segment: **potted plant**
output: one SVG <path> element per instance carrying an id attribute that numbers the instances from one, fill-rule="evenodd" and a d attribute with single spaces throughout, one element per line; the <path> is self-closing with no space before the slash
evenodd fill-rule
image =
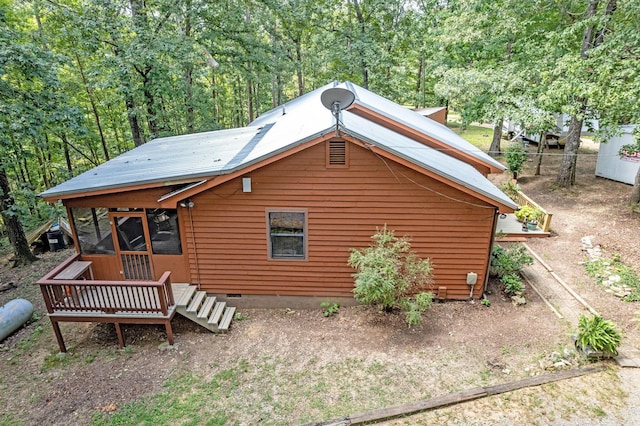
<path id="1" fill-rule="evenodd" d="M 534 219 L 535 220 L 527 220 L 526 224 L 528 229 L 531 230 L 536 230 L 538 226 L 538 221 Z"/>
<path id="2" fill-rule="evenodd" d="M 617 355 L 617 349 L 621 342 L 623 336 L 616 330 L 616 326 L 612 321 L 603 319 L 600 315 L 596 315 L 589 318 L 582 314 L 579 319 L 578 328 L 578 332 L 574 339 L 577 350 L 587 357 L 592 359 L 609 358 Z"/>
<path id="3" fill-rule="evenodd" d="M 538 208 L 529 206 L 530 205 L 521 206 L 519 210 L 515 211 L 515 216 L 518 221 L 524 222 L 526 218 L 528 222 L 536 221 L 536 223 L 540 221 L 543 215 L 542 211 Z"/>

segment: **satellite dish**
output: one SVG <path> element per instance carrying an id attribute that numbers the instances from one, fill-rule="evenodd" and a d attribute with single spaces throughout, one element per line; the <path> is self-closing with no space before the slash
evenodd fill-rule
<path id="1" fill-rule="evenodd" d="M 325 90 L 321 95 L 321 101 L 324 106 L 331 111 L 335 113 L 345 109 L 351 105 L 354 101 L 355 97 L 354 93 L 349 90 L 341 88 L 336 87 Z"/>

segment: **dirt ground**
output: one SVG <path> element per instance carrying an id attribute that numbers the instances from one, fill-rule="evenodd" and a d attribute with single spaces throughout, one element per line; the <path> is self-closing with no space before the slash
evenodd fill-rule
<path id="1" fill-rule="evenodd" d="M 6 263 L 0 272 L 0 285 L 12 282 L 16 287 L 0 293 L 0 305 L 20 296 L 34 303 L 37 318 L 0 344 L 0 424 L 88 424 L 99 415 L 104 420 L 143 397 L 166 391 L 166 381 L 185 372 L 207 378 L 238 365 L 239 359 L 252 366 L 274 363 L 277 376 L 265 369 L 260 377 L 243 373 L 246 380 L 225 399 L 227 424 L 294 424 L 312 420 L 324 420 L 387 405 L 395 405 L 484 385 L 501 383 L 550 372 L 559 354 L 570 369 L 583 364 L 581 359 L 571 353 L 569 336 L 576 326 L 557 319 L 535 292 L 527 291 L 527 305 L 516 306 L 492 283 L 489 308 L 478 301 L 437 303 L 426 313 L 424 326 L 407 329 L 399 316 L 383 316 L 373 308 L 360 307 L 340 308 L 339 313 L 326 319 L 320 310 L 243 310 L 228 335 L 214 335 L 177 315 L 174 323 L 176 346 L 168 348 L 162 326 L 123 326 L 129 347 L 118 351 L 114 327 L 106 324 L 61 324 L 69 352 L 61 357 L 37 287 L 33 283 L 71 252 L 47 253 L 31 267 L 11 270 Z M 606 254 L 618 254 L 628 266 L 640 265 L 639 216 L 625 203 L 632 187 L 594 176 L 596 156 L 587 150 L 579 157 L 578 184 L 569 191 L 552 187 L 561 153 L 554 150 L 544 159 L 542 176 L 533 176 L 532 161 L 518 180 L 524 192 L 553 214 L 551 238 L 532 239 L 527 242 L 568 283 L 605 317 L 613 320 L 625 332 L 625 343 L 638 348 L 640 341 L 637 319 L 640 305 L 623 302 L 599 288 L 584 272 L 580 239 L 590 235 Z M 627 397 L 640 387 L 638 374 L 631 376 L 635 382 L 626 383 L 613 362 L 607 362 L 608 371 L 547 386 L 532 388 L 399 420 L 387 424 L 569 424 L 637 424 L 630 417 Z M 313 392 L 319 383 L 326 384 L 321 392 Z M 496 176 L 497 185 L 509 176 Z M 395 378 L 382 380 L 381 372 Z M 385 383 L 383 390 L 371 383 Z M 206 424 L 194 419 L 189 424 Z M 344 404 L 345 394 L 352 400 Z"/>

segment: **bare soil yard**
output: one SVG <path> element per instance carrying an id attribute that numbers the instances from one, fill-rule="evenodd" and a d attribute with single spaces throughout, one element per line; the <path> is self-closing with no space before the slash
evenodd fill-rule
<path id="1" fill-rule="evenodd" d="M 0 344 L 0 425 L 29 424 L 291 424 L 334 418 L 356 412 L 415 401 L 479 386 L 501 383 L 544 373 L 554 355 L 566 360 L 569 369 L 584 362 L 572 354 L 569 336 L 577 326 L 558 319 L 533 291 L 527 290 L 527 304 L 516 308 L 493 283 L 489 308 L 478 301 L 437 303 L 427 312 L 423 326 L 407 330 L 400 316 L 386 316 L 369 307 L 340 308 L 337 315 L 325 318 L 320 310 L 241 310 L 228 335 L 213 335 L 177 315 L 174 323 L 176 345 L 168 348 L 162 326 L 123 326 L 129 347 L 118 351 L 114 326 L 101 324 L 61 324 L 69 352 L 59 356 L 49 321 L 44 317 L 42 299 L 34 282 L 71 252 L 46 254 L 30 268 L 10 269 L 5 265 L 0 272 L 0 283 L 14 282 L 16 288 L 0 293 L 0 305 L 20 296 L 34 303 L 38 318 Z M 568 191 L 552 188 L 560 156 L 545 157 L 542 176 L 534 177 L 529 167 L 519 180 L 524 192 L 554 214 L 552 237 L 527 242 L 548 264 L 605 317 L 614 320 L 625 332 L 625 343 L 637 347 L 640 339 L 636 321 L 639 304 L 624 302 L 600 289 L 578 263 L 586 259 L 580 247 L 581 238 L 590 234 L 607 254 L 618 254 L 628 266 L 640 265 L 639 215 L 626 206 L 630 186 L 594 177 L 595 157 L 587 152 L 579 158 L 578 185 Z M 399 424 L 634 424 L 632 401 L 638 401 L 639 376 L 634 372 L 623 376 L 613 361 L 605 372 L 511 393 L 390 422 Z M 498 184 L 509 176 L 497 177 Z"/>

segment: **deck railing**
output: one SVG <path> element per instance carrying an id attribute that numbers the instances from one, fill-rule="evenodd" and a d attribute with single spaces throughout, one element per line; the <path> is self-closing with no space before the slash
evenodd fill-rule
<path id="1" fill-rule="evenodd" d="M 120 345 L 125 346 L 119 323 L 165 323 L 170 343 L 173 343 L 170 321 L 175 311 L 175 303 L 170 280 L 170 272 L 165 272 L 158 281 L 120 281 L 71 279 L 55 279 L 70 265 L 80 259 L 80 255 L 76 254 L 67 259 L 38 281 L 55 333 L 62 352 L 66 351 L 57 321 L 94 321 L 115 323 Z"/>
<path id="2" fill-rule="evenodd" d="M 159 281 L 120 281 L 70 280 L 40 280 L 39 283 L 48 313 L 53 313 L 57 311 L 67 311 L 93 313 L 102 312 L 106 314 L 126 313 L 137 314 L 156 314 L 166 316 L 170 306 L 174 305 L 173 297 L 170 280 L 170 273 L 166 272 Z"/>
<path id="3" fill-rule="evenodd" d="M 549 232 L 551 220 L 553 215 L 547 211 L 530 198 L 523 193 L 518 191 L 515 197 L 514 201 L 520 206 L 524 206 L 526 205 L 538 209 L 543 213 L 543 217 L 540 226 L 543 232 Z"/>
<path id="4" fill-rule="evenodd" d="M 170 278 L 170 272 L 165 272 L 158 281 L 113 281 L 91 280 L 63 280 L 54 278 L 72 263 L 79 259 L 80 255 L 76 254 L 69 258 L 36 283 L 40 286 L 48 313 L 56 311 L 101 312 L 108 314 L 121 313 L 134 313 L 167 315 L 169 308 L 174 305 L 173 295 Z"/>

